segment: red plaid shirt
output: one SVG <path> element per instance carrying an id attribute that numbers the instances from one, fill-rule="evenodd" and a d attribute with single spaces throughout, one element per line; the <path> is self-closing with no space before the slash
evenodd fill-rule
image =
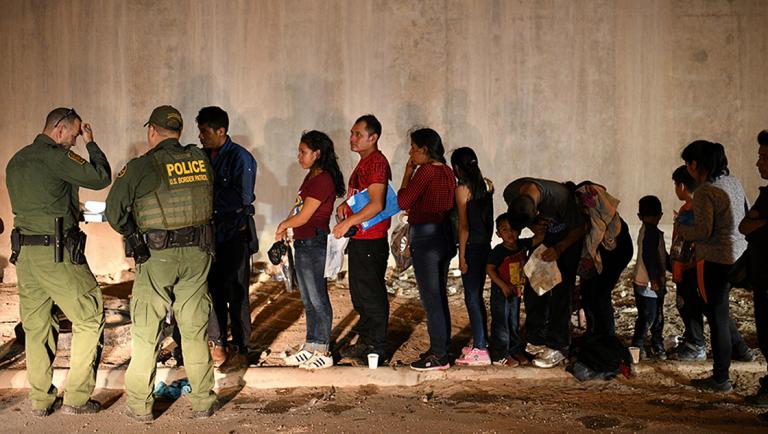
<path id="1" fill-rule="evenodd" d="M 456 184 L 454 173 L 447 165 L 426 164 L 419 167 L 406 187 L 398 190 L 398 204 L 400 208 L 408 212 L 408 220 L 410 224 L 435 223 L 441 223 L 454 206 L 454 195 Z"/>

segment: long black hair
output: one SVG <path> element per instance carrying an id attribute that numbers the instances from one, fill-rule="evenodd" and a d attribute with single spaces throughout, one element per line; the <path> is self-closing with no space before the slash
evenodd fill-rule
<path id="1" fill-rule="evenodd" d="M 469 188 L 473 199 L 481 199 L 488 191 L 486 183 L 478 164 L 478 159 L 474 150 L 469 147 L 461 147 L 452 152 L 450 161 L 460 185 L 465 185 Z"/>
<path id="2" fill-rule="evenodd" d="M 412 141 L 418 148 L 422 148 L 426 147 L 429 158 L 442 163 L 447 163 L 444 156 L 445 150 L 440 136 L 437 132 L 430 128 L 421 128 L 410 133 L 410 137 Z"/>
<path id="3" fill-rule="evenodd" d="M 696 160 L 698 172 L 707 171 L 708 180 L 711 182 L 724 175 L 729 175 L 728 162 L 723 145 L 705 140 L 697 140 L 685 147 L 681 154 L 681 158 L 688 164 Z"/>
<path id="4" fill-rule="evenodd" d="M 315 130 L 302 133 L 300 141 L 313 151 L 320 151 L 320 155 L 313 165 L 313 168 L 319 168 L 329 173 L 333 180 L 337 197 L 343 197 L 346 192 L 346 188 L 343 176 L 338 164 L 338 158 L 335 152 L 333 142 L 326 133 Z"/>

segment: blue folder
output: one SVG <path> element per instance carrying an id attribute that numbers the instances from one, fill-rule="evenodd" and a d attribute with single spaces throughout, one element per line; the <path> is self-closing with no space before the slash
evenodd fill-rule
<path id="1" fill-rule="evenodd" d="M 362 229 L 366 230 L 380 222 L 395 215 L 396 214 L 401 211 L 397 202 L 397 195 L 391 182 L 389 182 L 386 196 L 384 209 L 369 220 L 366 221 L 361 224 Z M 368 189 L 365 189 L 346 200 L 348 204 L 353 213 L 357 213 L 369 203 L 370 199 Z"/>

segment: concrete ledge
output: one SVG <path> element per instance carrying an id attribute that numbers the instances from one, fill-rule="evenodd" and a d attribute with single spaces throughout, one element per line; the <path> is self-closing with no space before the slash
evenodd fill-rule
<path id="1" fill-rule="evenodd" d="M 420 372 L 412 370 L 406 366 L 394 368 L 386 366 L 373 370 L 363 367 L 336 366 L 331 368 L 313 372 L 291 367 L 252 367 L 245 370 L 224 374 L 215 372 L 216 388 L 243 386 L 259 389 L 291 388 L 302 387 L 355 387 L 367 385 L 385 386 L 413 386 L 428 382 L 445 380 L 458 381 L 479 381 L 511 379 L 532 380 L 551 380 L 573 378 L 561 368 L 547 369 L 527 368 L 477 367 L 456 367 L 443 371 Z M 711 363 L 661 362 L 663 363 L 642 363 L 635 366 L 635 373 L 640 375 L 653 372 L 697 375 L 711 371 Z M 99 369 L 96 384 L 97 388 L 124 389 L 125 369 Z M 0 389 L 21 389 L 29 387 L 26 376 L 26 370 L 0 370 Z M 174 380 L 187 377 L 184 369 L 161 367 L 157 369 L 156 380 L 168 383 Z M 732 372 L 755 373 L 766 372 L 766 362 L 735 363 L 731 367 Z M 62 386 L 65 382 L 68 369 L 54 369 L 53 383 L 58 387 Z"/>

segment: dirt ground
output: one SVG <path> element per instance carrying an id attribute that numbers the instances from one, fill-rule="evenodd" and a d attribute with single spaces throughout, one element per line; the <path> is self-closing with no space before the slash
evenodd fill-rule
<path id="1" fill-rule="evenodd" d="M 688 378 L 659 369 L 655 373 L 607 382 L 580 383 L 575 380 L 527 380 L 496 382 L 438 382 L 411 388 L 289 389 L 265 391 L 247 389 L 219 391 L 227 404 L 212 420 L 190 423 L 187 398 L 164 404 L 165 412 L 151 427 L 133 424 L 124 415 L 122 390 L 99 390 L 98 399 L 109 406 L 102 416 L 69 417 L 58 413 L 41 421 L 27 416 L 26 390 L 0 390 L 0 419 L 6 432 L 140 432 L 148 431 L 177 432 L 382 432 L 384 423 L 388 432 L 497 432 L 517 430 L 538 432 L 567 431 L 667 432 L 674 430 L 701 432 L 768 432 L 760 412 L 743 404 L 743 396 L 754 392 L 759 374 L 733 373 L 737 393 L 726 396 L 702 393 L 686 386 Z M 297 293 L 286 293 L 282 282 L 272 280 L 259 264 L 250 289 L 253 322 L 251 365 L 277 366 L 282 364 L 279 353 L 303 341 L 305 326 L 302 303 Z M 424 313 L 420 305 L 412 272 L 389 277 L 391 321 L 389 339 L 393 365 L 409 363 L 428 347 Z M 107 322 L 102 367 L 125 367 L 130 357 L 130 324 L 128 307 L 131 283 L 110 284 L 102 283 Z M 0 287 L 0 368 L 23 368 L 25 356 L 14 343 L 14 327 L 18 321 L 18 298 L 15 286 L 5 285 Z M 334 337 L 338 348 L 352 338 L 350 330 L 357 317 L 352 308 L 345 280 L 333 282 L 329 292 L 334 309 Z M 452 352 L 456 354 L 472 339 L 458 275 L 453 270 L 448 286 L 453 328 Z M 618 336 L 628 341 L 633 329 L 636 312 L 630 282 L 631 266 L 614 292 Z M 747 291 L 735 289 L 732 293 L 732 315 L 750 346 L 756 346 L 751 297 Z M 674 289 L 672 285 L 665 304 L 666 336 L 682 335 L 682 324 L 676 311 Z M 68 366 L 69 337 L 66 321 L 62 322 L 56 366 Z M 162 345 L 167 353 L 173 345 L 169 337 Z M 575 334 L 580 333 L 578 315 L 574 315 Z"/>

